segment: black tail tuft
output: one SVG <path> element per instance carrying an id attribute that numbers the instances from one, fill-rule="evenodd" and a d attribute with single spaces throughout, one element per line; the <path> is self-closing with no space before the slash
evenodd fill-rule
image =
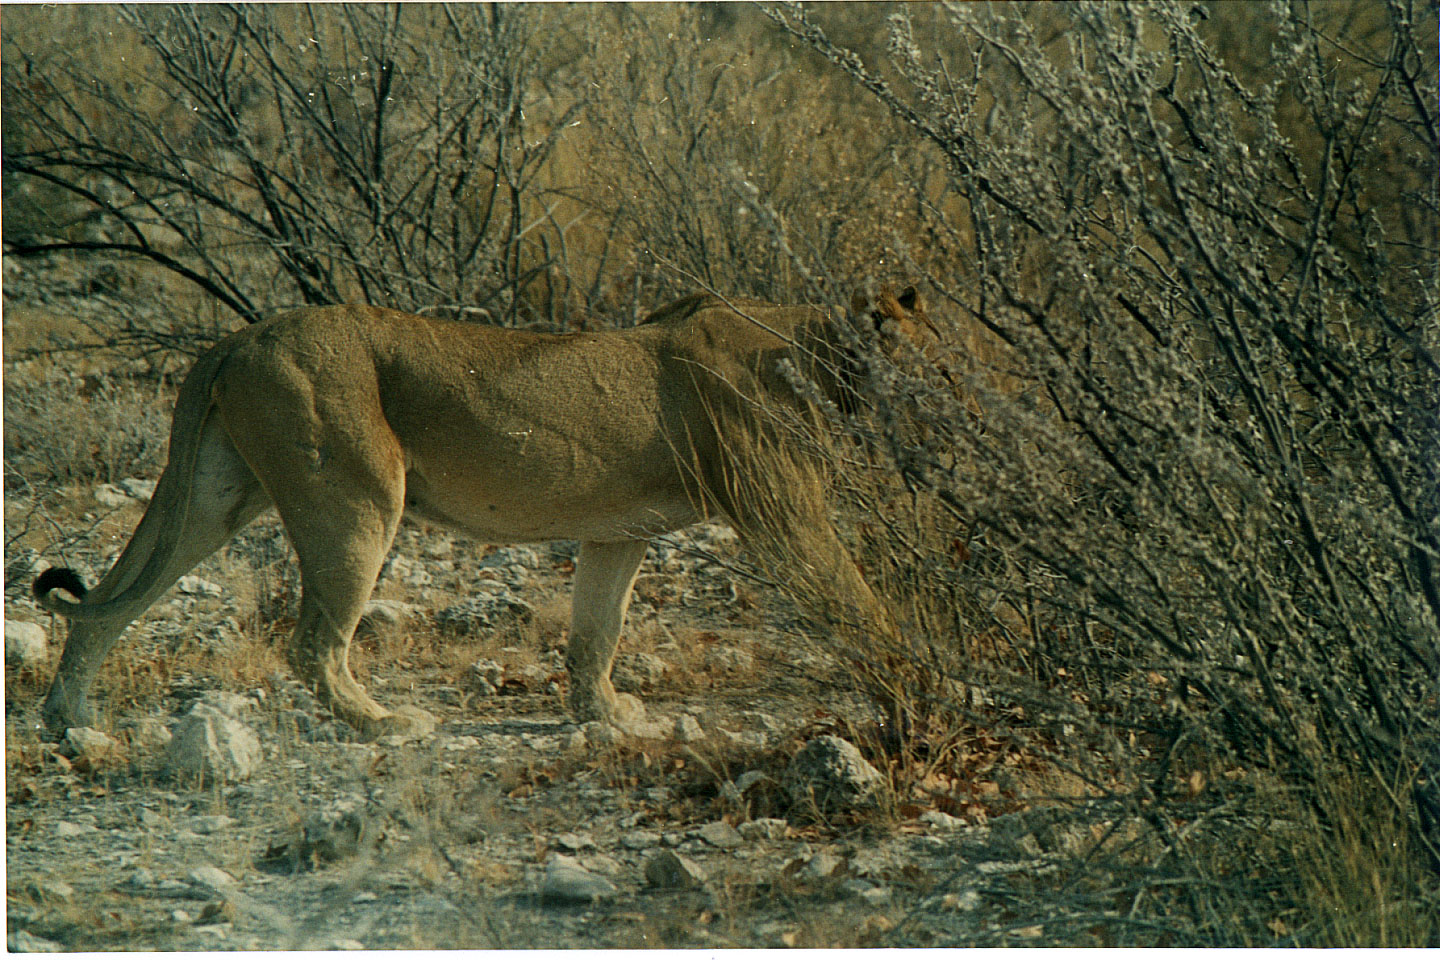
<path id="1" fill-rule="evenodd" d="M 61 589 L 82 600 L 88 591 L 81 577 L 72 569 L 67 567 L 52 567 L 42 572 L 33 583 L 32 589 L 35 596 L 43 601 L 52 590 Z"/>

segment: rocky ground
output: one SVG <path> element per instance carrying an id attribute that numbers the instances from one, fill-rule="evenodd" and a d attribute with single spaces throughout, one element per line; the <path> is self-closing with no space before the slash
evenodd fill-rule
<path id="1" fill-rule="evenodd" d="M 1028 812 L 1005 813 L 978 800 L 956 816 L 924 803 L 894 808 L 882 775 L 839 736 L 848 710 L 822 652 L 801 641 L 784 608 L 730 571 L 734 537 L 724 527 L 702 527 L 654 547 L 641 574 L 616 684 L 646 699 L 650 722 L 633 733 L 571 722 L 562 711 L 564 635 L 574 544 L 495 549 L 407 526 L 384 572 L 354 656 L 357 673 L 383 701 L 420 705 L 442 721 L 423 739 L 359 742 L 286 673 L 273 651 L 293 606 L 294 574 L 276 523 L 265 520 L 183 582 L 126 636 L 99 683 L 104 722 L 51 743 L 36 727 L 38 700 L 53 668 L 63 625 L 36 609 L 23 586 L 46 561 L 22 548 L 7 558 L 6 715 L 8 944 L 14 950 L 821 946 L 1038 942 L 1042 929 L 1008 924 L 984 892 L 995 877 L 1043 876 L 1050 852 L 1065 844 Z M 144 480 L 94 487 L 79 508 L 95 531 L 67 559 L 102 572 L 150 492 Z"/>

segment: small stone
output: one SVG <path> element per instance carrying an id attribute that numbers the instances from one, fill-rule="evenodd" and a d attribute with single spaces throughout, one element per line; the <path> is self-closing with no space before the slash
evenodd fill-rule
<path id="1" fill-rule="evenodd" d="M 338 938 L 330 941 L 328 949 L 339 951 L 363 951 L 366 949 L 363 943 L 357 940 L 346 938 Z"/>
<path id="2" fill-rule="evenodd" d="M 46 630 L 38 624 L 6 619 L 4 623 L 5 667 L 13 669 L 36 667 L 45 663 L 49 657 L 48 639 Z"/>
<path id="3" fill-rule="evenodd" d="M 974 912 L 981 904 L 982 900 L 979 892 L 973 889 L 968 889 L 958 893 L 947 894 L 941 899 L 940 906 L 944 909 L 960 912 Z"/>
<path id="4" fill-rule="evenodd" d="M 180 593 L 192 596 L 218 598 L 224 596 L 224 589 L 219 585 L 197 576 L 182 576 L 177 582 L 177 587 Z"/>
<path id="5" fill-rule="evenodd" d="M 76 760 L 83 759 L 93 764 L 117 758 L 121 754 L 119 744 L 105 733 L 88 727 L 68 728 L 61 749 L 70 757 Z"/>
<path id="6" fill-rule="evenodd" d="M 7 938 L 7 947 L 10 952 L 19 953 L 52 952 L 63 952 L 67 949 L 59 944 L 21 930 L 9 934 Z"/>
<path id="7" fill-rule="evenodd" d="M 410 620 L 418 618 L 421 614 L 421 608 L 413 604 L 389 600 L 371 600 L 366 605 L 362 614 L 362 622 L 391 627 L 402 627 Z"/>
<path id="8" fill-rule="evenodd" d="M 805 877 L 817 879 L 831 876 L 842 866 L 843 862 L 839 857 L 822 851 L 812 855 L 800 872 Z"/>
<path id="9" fill-rule="evenodd" d="M 931 810 L 921 814 L 919 820 L 933 830 L 939 832 L 953 832 L 967 828 L 967 823 L 964 819 L 953 816 L 937 810 Z"/>
<path id="10" fill-rule="evenodd" d="M 585 869 L 569 857 L 554 854 L 547 864 L 541 893 L 542 899 L 549 901 L 575 903 L 587 903 L 614 898 L 619 892 L 612 882 Z"/>
<path id="11" fill-rule="evenodd" d="M 565 751 L 569 753 L 574 753 L 581 752 L 587 749 L 590 744 L 585 732 L 582 728 L 571 732 L 565 737 L 564 744 Z"/>
<path id="12" fill-rule="evenodd" d="M 234 818 L 224 815 L 204 815 L 195 818 L 192 827 L 195 832 L 202 835 L 210 835 L 222 831 L 235 824 Z"/>
<path id="13" fill-rule="evenodd" d="M 535 550 L 526 546 L 510 546 L 494 550 L 484 556 L 478 565 L 482 568 L 502 568 L 517 566 L 527 569 L 537 569 L 540 565 L 539 557 Z"/>
<path id="14" fill-rule="evenodd" d="M 591 853 L 576 858 L 581 867 L 595 873 L 613 877 L 625 871 L 625 867 L 619 862 L 613 858 L 601 853 Z"/>
<path id="15" fill-rule="evenodd" d="M 194 869 L 188 875 L 188 880 L 198 893 L 208 897 L 222 895 L 233 890 L 238 885 L 234 877 L 222 869 L 208 864 Z"/>
<path id="16" fill-rule="evenodd" d="M 642 850 L 657 846 L 660 842 L 660 834 L 654 831 L 644 830 L 633 830 L 621 837 L 621 844 L 630 850 Z"/>
<path id="17" fill-rule="evenodd" d="M 742 834 L 734 827 L 725 821 L 713 821 L 702 826 L 696 831 L 700 838 L 712 845 L 724 849 L 732 849 L 741 845 L 744 841 Z"/>
<path id="18" fill-rule="evenodd" d="M 243 719 L 255 710 L 258 704 L 254 697 L 226 691 L 208 691 L 201 695 L 197 702 L 213 709 L 227 716 L 238 720 Z"/>
<path id="19" fill-rule="evenodd" d="M 574 833 L 562 833 L 556 837 L 556 843 L 561 847 L 568 850 L 577 852 L 586 849 L 593 849 L 597 846 L 590 835 Z"/>
<path id="20" fill-rule="evenodd" d="M 157 486 L 157 481 L 133 477 L 120 480 L 117 485 L 126 495 L 141 501 L 147 501 L 151 499 Z"/>
<path id="21" fill-rule="evenodd" d="M 484 580 L 475 585 L 480 592 L 458 603 L 440 610 L 436 616 L 436 622 L 442 628 L 458 634 L 477 634 L 488 630 L 504 622 L 529 622 L 534 616 L 533 606 L 501 584 L 494 584 L 501 589 L 494 590 L 483 587 Z"/>
<path id="22" fill-rule="evenodd" d="M 134 721 L 130 728 L 130 742 L 133 748 L 146 752 L 162 749 L 172 741 L 173 737 L 167 725 L 157 718 L 149 717 Z"/>
<path id="23" fill-rule="evenodd" d="M 777 818 L 761 818 L 742 823 L 737 827 L 741 836 L 748 840 L 782 840 L 786 837 L 789 825 L 787 820 Z"/>
<path id="24" fill-rule="evenodd" d="M 75 891 L 71 885 L 63 881 L 51 879 L 33 881 L 26 885 L 27 892 L 36 899 L 43 902 L 68 902 L 73 899 Z"/>
<path id="25" fill-rule="evenodd" d="M 302 826 L 300 853 L 302 860 L 330 862 L 355 856 L 364 848 L 377 844 L 384 836 L 380 828 L 380 819 L 362 796 L 353 796 L 332 801 L 323 808 L 307 817 Z"/>
<path id="26" fill-rule="evenodd" d="M 176 724 L 173 739 L 166 751 L 165 769 L 170 775 L 202 780 L 206 782 L 245 780 L 260 768 L 263 756 L 259 740 L 254 731 L 237 720 L 203 704 L 197 704 Z"/>
<path id="27" fill-rule="evenodd" d="M 641 652 L 621 655 L 615 659 L 611 674 L 612 683 L 617 691 L 628 693 L 641 693 L 661 682 L 670 668 L 669 664 L 659 657 L 650 653 Z"/>
<path id="28" fill-rule="evenodd" d="M 872 806 L 886 783 L 885 777 L 864 758 L 853 744 L 831 734 L 811 739 L 796 755 L 785 773 L 784 783 L 792 801 L 798 805 L 814 804 L 820 811 L 832 811 L 849 807 Z"/>
<path id="29" fill-rule="evenodd" d="M 650 885 L 663 889 L 694 889 L 702 886 L 706 878 L 703 869 L 694 862 L 669 850 L 664 850 L 648 858 L 644 867 L 644 874 Z"/>
<path id="30" fill-rule="evenodd" d="M 81 824 L 68 821 L 57 821 L 54 826 L 54 834 L 60 838 L 73 838 L 91 835 L 97 832 L 97 827 L 89 824 Z"/>
<path id="31" fill-rule="evenodd" d="M 134 502 L 134 499 L 118 486 L 107 483 L 103 483 L 96 486 L 93 492 L 94 498 L 101 506 L 111 509 L 115 509 Z"/>
<path id="32" fill-rule="evenodd" d="M 691 743 L 702 740 L 706 737 L 705 731 L 694 717 L 687 714 L 682 714 L 677 717 L 674 728 L 673 738 L 676 742 L 685 743 Z"/>

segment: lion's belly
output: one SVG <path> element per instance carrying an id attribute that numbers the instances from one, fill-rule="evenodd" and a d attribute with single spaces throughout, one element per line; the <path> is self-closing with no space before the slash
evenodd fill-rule
<path id="1" fill-rule="evenodd" d="M 510 463 L 472 463 L 469 469 L 447 469 L 423 462 L 414 464 L 406 478 L 406 511 L 414 516 L 453 526 L 479 539 L 497 542 L 540 542 L 562 539 L 605 542 L 632 537 L 651 537 L 706 519 L 687 495 L 677 473 L 671 483 L 655 465 L 618 462 L 598 474 L 580 476 L 567 470 L 556 470 L 554 463 L 521 460 Z"/>

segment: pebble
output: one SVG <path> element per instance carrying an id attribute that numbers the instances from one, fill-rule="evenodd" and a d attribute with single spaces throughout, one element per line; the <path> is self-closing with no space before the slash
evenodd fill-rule
<path id="1" fill-rule="evenodd" d="M 565 849 L 573 851 L 580 851 L 586 849 L 594 849 L 596 845 L 592 838 L 587 834 L 569 833 L 562 833 L 556 837 L 557 844 Z"/>
<path id="2" fill-rule="evenodd" d="M 919 818 L 923 824 L 938 832 L 953 832 L 967 828 L 968 824 L 964 819 L 953 816 L 937 810 L 931 810 L 921 814 Z"/>
<path id="3" fill-rule="evenodd" d="M 34 935 L 26 931 L 20 930 L 9 934 L 7 938 L 7 947 L 9 951 L 15 953 L 63 952 L 67 949 L 59 944 Z"/>
<path id="4" fill-rule="evenodd" d="M 821 811 L 868 806 L 873 804 L 886 783 L 885 777 L 867 761 L 853 744 L 831 734 L 809 740 L 792 760 L 784 776 L 784 785 L 793 803 L 803 806 L 813 803 Z"/>
<path id="5" fill-rule="evenodd" d="M 741 845 L 744 841 L 742 834 L 732 825 L 723 821 L 714 821 L 701 826 L 696 832 L 699 837 L 711 845 L 725 849 L 732 849 Z"/>
<path id="6" fill-rule="evenodd" d="M 587 870 L 571 858 L 553 854 L 547 865 L 541 892 L 542 899 L 547 901 L 571 903 L 587 903 L 611 899 L 618 895 L 618 889 L 610 881 Z"/>
<path id="7" fill-rule="evenodd" d="M 249 779 L 260 767 L 263 759 L 260 743 L 254 731 L 232 717 L 204 704 L 197 704 L 176 725 L 173 738 L 166 751 L 165 770 L 172 775 L 208 783 Z"/>
<path id="8" fill-rule="evenodd" d="M 189 871 L 188 879 L 198 892 L 208 895 L 218 895 L 232 890 L 236 887 L 237 882 L 234 877 L 225 871 L 212 865 L 205 865 Z"/>
<path id="9" fill-rule="evenodd" d="M 761 818 L 743 823 L 738 826 L 738 830 L 741 836 L 748 840 L 784 840 L 789 826 L 788 821 L 778 818 Z"/>
<path id="10" fill-rule="evenodd" d="M 46 630 L 38 624 L 6 619 L 4 623 L 5 666 L 13 669 L 39 666 L 49 659 L 48 639 Z"/>
<path id="11" fill-rule="evenodd" d="M 682 743 L 691 743 L 704 739 L 706 735 L 704 730 L 695 718 L 687 714 L 681 714 L 677 719 L 674 727 L 673 740 Z"/>
<path id="12" fill-rule="evenodd" d="M 663 889 L 694 889 L 702 886 L 706 878 L 703 870 L 697 863 L 670 850 L 665 850 L 648 858 L 644 867 L 644 874 L 650 885 Z"/>
<path id="13" fill-rule="evenodd" d="M 119 744 L 105 733 L 88 727 L 68 728 L 62 748 L 71 757 L 77 759 L 83 758 L 92 762 L 115 758 L 120 753 Z"/>

